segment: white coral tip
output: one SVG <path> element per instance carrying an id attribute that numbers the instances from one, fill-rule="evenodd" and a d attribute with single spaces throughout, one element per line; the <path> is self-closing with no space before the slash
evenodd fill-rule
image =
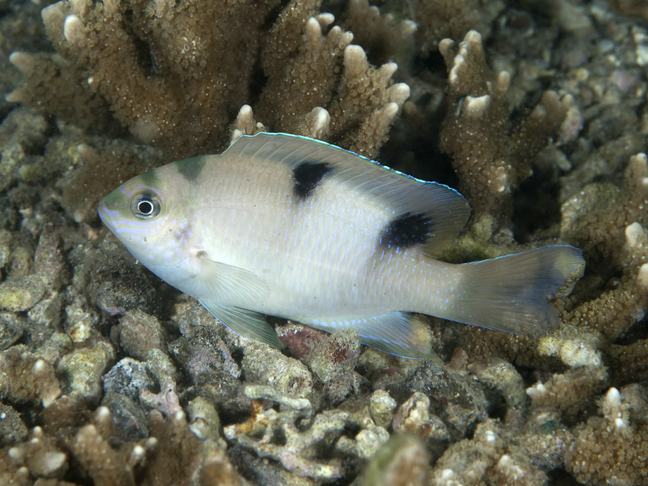
<path id="1" fill-rule="evenodd" d="M 627 427 L 627 425 L 623 419 L 621 418 L 616 418 L 614 422 L 615 426 L 617 429 L 621 429 Z"/>
<path id="2" fill-rule="evenodd" d="M 455 474 L 453 470 L 451 469 L 444 469 L 443 471 L 442 469 L 441 475 L 443 479 L 448 479 L 454 476 Z"/>
<path id="3" fill-rule="evenodd" d="M 638 246 L 640 239 L 643 239 L 646 235 L 640 223 L 636 222 L 626 227 L 625 233 L 626 237 L 626 242 L 629 247 L 634 248 Z"/>
<path id="4" fill-rule="evenodd" d="M 43 359 L 38 359 L 34 364 L 32 370 L 33 374 L 40 374 L 44 372 L 46 368 L 46 363 Z"/>
<path id="5" fill-rule="evenodd" d="M 364 50 L 360 46 L 351 44 L 347 46 L 344 51 L 344 58 L 345 72 L 348 78 L 352 79 L 364 75 L 368 68 L 367 58 Z"/>
<path id="6" fill-rule="evenodd" d="M 17 462 L 22 462 L 23 459 L 25 455 L 25 449 L 21 447 L 11 447 L 8 451 L 7 453 L 10 459 Z"/>
<path id="7" fill-rule="evenodd" d="M 499 467 L 500 466 L 504 466 L 510 463 L 511 461 L 510 455 L 504 454 L 500 459 L 498 462 Z"/>
<path id="8" fill-rule="evenodd" d="M 101 406 L 97 408 L 96 412 L 96 416 L 98 421 L 104 421 L 108 420 L 111 416 L 111 413 L 109 409 L 105 406 Z"/>
<path id="9" fill-rule="evenodd" d="M 607 405 L 611 407 L 617 407 L 621 404 L 620 398 L 620 394 L 617 388 L 611 387 L 606 394 L 605 399 Z"/>
<path id="10" fill-rule="evenodd" d="M 392 119 L 397 115 L 399 108 L 398 104 L 394 102 L 389 102 L 391 103 L 386 104 L 379 112 L 390 119 Z"/>
<path id="11" fill-rule="evenodd" d="M 501 71 L 498 75 L 496 84 L 496 88 L 499 93 L 503 93 L 507 92 L 510 86 L 510 73 L 507 71 Z"/>
<path id="12" fill-rule="evenodd" d="M 444 57 L 450 54 L 450 50 L 454 43 L 455 42 L 451 39 L 448 38 L 441 40 L 438 45 L 438 47 L 440 52 Z"/>
<path id="13" fill-rule="evenodd" d="M 534 396 L 538 396 L 545 393 L 548 389 L 540 382 L 538 382 L 538 383 L 531 387 L 526 390 L 527 395 L 533 398 Z"/>
<path id="14" fill-rule="evenodd" d="M 24 90 L 18 89 L 17 89 L 6 95 L 5 96 L 5 100 L 10 103 L 18 103 L 23 101 L 25 93 Z"/>
<path id="15" fill-rule="evenodd" d="M 477 44 L 481 45 L 482 41 L 482 38 L 480 33 L 475 30 L 471 30 L 465 35 L 464 40 L 470 43 Z"/>
<path id="16" fill-rule="evenodd" d="M 396 63 L 392 62 L 388 62 L 388 63 L 383 64 L 379 69 L 381 76 L 385 81 L 389 80 L 397 70 L 398 69 L 398 65 Z"/>
<path id="17" fill-rule="evenodd" d="M 310 129 L 310 137 L 320 139 L 326 135 L 328 131 L 330 123 L 330 116 L 327 110 L 321 107 L 315 107 L 311 112 L 312 117 L 309 129 Z"/>
<path id="18" fill-rule="evenodd" d="M 648 264 L 643 264 L 640 268 L 637 277 L 637 284 L 641 286 L 645 289 L 648 289 Z"/>
<path id="19" fill-rule="evenodd" d="M 131 453 L 131 460 L 134 462 L 140 462 L 143 458 L 145 455 L 145 448 L 138 444 L 133 449 Z"/>
<path id="20" fill-rule="evenodd" d="M 486 112 L 490 105 L 491 99 L 490 95 L 484 95 L 479 97 L 467 96 L 464 101 L 464 112 L 468 115 L 475 118 L 481 116 Z"/>
<path id="21" fill-rule="evenodd" d="M 417 25 L 414 21 L 410 20 L 405 20 L 399 23 L 400 32 L 400 36 L 401 35 L 403 39 L 413 34 L 417 29 Z"/>
<path id="22" fill-rule="evenodd" d="M 405 83 L 398 83 L 389 88 L 389 95 L 390 101 L 397 103 L 401 108 L 410 95 L 410 87 Z"/>
<path id="23" fill-rule="evenodd" d="M 68 42 L 73 43 L 78 42 L 84 35 L 84 26 L 82 22 L 77 15 L 69 15 L 65 17 L 63 33 L 65 38 Z"/>
<path id="24" fill-rule="evenodd" d="M 305 28 L 305 37 L 309 38 L 312 40 L 316 39 L 321 38 L 322 34 L 322 28 L 320 24 L 316 18 L 312 17 L 308 19 Z"/>
<path id="25" fill-rule="evenodd" d="M 56 473 L 63 467 L 66 462 L 67 457 L 64 453 L 60 452 L 47 452 L 43 455 L 42 466 L 44 475 L 48 476 Z"/>
<path id="26" fill-rule="evenodd" d="M 334 22 L 335 18 L 333 14 L 324 12 L 319 14 L 315 17 L 319 23 L 322 29 L 326 28 Z"/>
<path id="27" fill-rule="evenodd" d="M 35 64 L 33 56 L 27 53 L 17 51 L 12 53 L 9 57 L 9 61 L 22 73 L 26 75 L 30 75 Z"/>

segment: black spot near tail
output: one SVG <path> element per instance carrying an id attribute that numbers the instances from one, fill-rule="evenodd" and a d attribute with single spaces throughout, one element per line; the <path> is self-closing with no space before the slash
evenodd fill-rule
<path id="1" fill-rule="evenodd" d="M 390 222 L 383 232 L 380 234 L 379 243 L 382 248 L 398 248 L 403 249 L 411 247 L 418 244 L 425 244 L 431 237 L 434 230 L 432 220 L 426 215 L 419 213 L 414 214 L 406 212 Z"/>
<path id="2" fill-rule="evenodd" d="M 294 185 L 293 190 L 295 196 L 301 200 L 308 198 L 321 182 L 326 175 L 335 170 L 327 163 L 306 161 L 301 163 L 293 169 L 293 181 Z"/>

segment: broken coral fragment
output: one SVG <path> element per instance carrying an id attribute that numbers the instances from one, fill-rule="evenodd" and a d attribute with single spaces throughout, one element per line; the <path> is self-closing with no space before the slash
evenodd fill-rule
<path id="1" fill-rule="evenodd" d="M 377 486 L 427 486 L 430 473 L 429 462 L 429 453 L 426 449 L 423 442 L 412 435 L 400 434 L 394 436 L 378 450 L 365 470 L 362 483 Z"/>
<path id="2" fill-rule="evenodd" d="M 225 437 L 230 440 L 235 440 L 243 447 L 254 451 L 258 456 L 277 460 L 287 469 L 296 475 L 316 479 L 334 479 L 342 476 L 342 467 L 333 460 L 327 463 L 309 457 L 308 451 L 314 446 L 319 445 L 324 447 L 343 431 L 348 413 L 337 410 L 326 410 L 312 417 L 312 406 L 307 399 L 298 399 L 273 391 L 267 387 L 246 386 L 245 393 L 248 397 L 272 399 L 284 405 L 285 409 L 279 412 L 271 408 L 265 409 L 260 401 L 253 401 L 253 414 L 246 423 L 231 425 L 224 428 Z M 279 432 L 286 439 L 278 442 L 274 439 Z M 310 424 L 306 428 L 296 426 L 300 422 Z"/>

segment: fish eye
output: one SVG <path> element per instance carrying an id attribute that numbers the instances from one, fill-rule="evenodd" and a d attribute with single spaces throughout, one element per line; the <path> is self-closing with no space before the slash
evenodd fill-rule
<path id="1" fill-rule="evenodd" d="M 133 197 L 131 201 L 131 212 L 137 217 L 141 219 L 152 219 L 158 216 L 161 210 L 161 204 L 159 198 L 153 194 L 140 194 Z"/>

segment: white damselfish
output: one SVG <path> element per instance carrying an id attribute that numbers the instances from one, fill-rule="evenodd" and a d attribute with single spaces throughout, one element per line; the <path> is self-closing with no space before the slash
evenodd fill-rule
<path id="1" fill-rule="evenodd" d="M 363 343 L 397 355 L 419 358 L 432 355 L 419 339 L 420 323 L 411 313 L 420 313 L 495 330 L 540 335 L 559 326 L 558 314 L 547 300 L 582 263 L 581 251 L 571 246 L 552 246 L 486 261 L 456 265 L 432 259 L 435 252 L 456 237 L 470 216 L 469 204 L 457 191 L 440 184 L 417 180 L 329 144 L 297 136 L 263 133 L 240 138 L 221 155 L 200 156 L 168 164 L 131 179 L 103 199 L 98 212 L 102 220 L 138 261 L 169 284 L 197 299 L 220 321 L 240 335 L 278 347 L 282 346 L 263 314 L 284 317 L 321 330 L 350 329 L 358 332 Z"/>

